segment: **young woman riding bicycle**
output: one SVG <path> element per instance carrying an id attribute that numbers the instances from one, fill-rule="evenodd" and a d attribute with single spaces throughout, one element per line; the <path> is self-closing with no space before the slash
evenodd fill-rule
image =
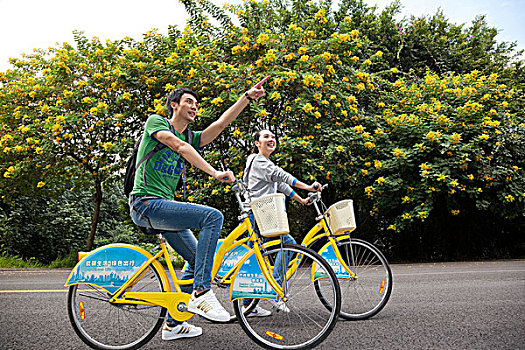
<path id="1" fill-rule="evenodd" d="M 314 192 L 315 191 L 320 191 L 321 186 L 318 182 L 308 185 L 298 180 L 292 175 L 274 164 L 270 159 L 271 154 L 275 151 L 277 145 L 275 136 L 271 131 L 262 129 L 257 131 L 254 135 L 254 146 L 252 150 L 252 154 L 248 157 L 244 174 L 243 179 L 247 186 L 249 194 L 245 196 L 245 200 L 244 205 L 248 208 L 251 201 L 264 195 L 274 194 L 280 192 L 287 196 L 304 205 L 308 205 L 308 198 L 304 199 L 295 192 L 292 187 Z M 257 306 L 253 311 L 251 316 L 263 317 L 271 314 L 270 310 L 265 310 Z M 282 277 L 277 275 L 277 271 L 281 271 L 281 259 L 278 255 L 274 277 L 278 283 L 282 283 Z M 295 244 L 296 242 L 290 234 L 281 237 L 284 244 Z M 258 227 L 252 212 L 249 215 L 254 230 L 258 233 Z M 286 306 L 279 300 L 276 306 L 276 310 L 281 311 L 286 311 Z M 246 307 L 250 304 L 251 300 L 247 299 L 243 302 Z M 286 265 L 290 261 L 291 257 L 286 256 L 285 261 Z M 264 241 L 269 240 L 264 237 Z"/>

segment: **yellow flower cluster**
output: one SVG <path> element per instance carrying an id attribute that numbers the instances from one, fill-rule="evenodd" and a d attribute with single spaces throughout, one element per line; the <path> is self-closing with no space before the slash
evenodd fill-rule
<path id="1" fill-rule="evenodd" d="M 326 17 L 325 19 L 326 11 L 325 9 L 320 9 L 314 16 L 314 18 L 320 22 L 322 24 L 328 23 Z"/>
<path id="2" fill-rule="evenodd" d="M 365 192 L 366 196 L 370 198 L 372 195 L 375 189 L 373 186 L 369 186 L 365 188 Z"/>
<path id="3" fill-rule="evenodd" d="M 274 101 L 278 100 L 281 96 L 279 92 L 275 91 L 270 95 L 270 99 Z"/>
<path id="4" fill-rule="evenodd" d="M 353 130 L 354 132 L 359 133 L 363 133 L 365 129 L 362 125 L 358 125 L 354 127 Z"/>
<path id="5" fill-rule="evenodd" d="M 211 100 L 211 103 L 217 106 L 219 106 L 224 102 L 220 96 Z"/>
<path id="6" fill-rule="evenodd" d="M 435 131 L 431 131 L 426 134 L 426 138 L 430 141 L 438 141 L 441 137 L 441 132 L 438 131 L 434 132 Z"/>
<path id="7" fill-rule="evenodd" d="M 432 168 L 426 163 L 422 163 L 420 166 L 421 169 L 424 170 L 429 170 Z"/>
<path id="8" fill-rule="evenodd" d="M 10 178 L 15 172 L 15 168 L 12 166 L 10 166 L 6 171 L 5 173 L 4 171 L 4 178 Z"/>
<path id="9" fill-rule="evenodd" d="M 397 148 L 394 148 L 392 152 L 393 152 L 394 156 L 399 159 L 400 158 L 406 158 L 406 152 L 401 149 Z"/>
<path id="10" fill-rule="evenodd" d="M 460 142 L 461 140 L 461 135 L 457 133 L 453 133 L 450 138 L 453 143 L 456 144 Z"/>
<path id="11" fill-rule="evenodd" d="M 302 108 L 303 111 L 307 113 L 313 112 L 314 108 L 310 103 L 306 103 L 308 104 L 305 104 Z"/>

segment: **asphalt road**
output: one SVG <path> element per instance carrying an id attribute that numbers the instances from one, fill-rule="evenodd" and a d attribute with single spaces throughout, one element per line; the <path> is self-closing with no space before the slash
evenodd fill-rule
<path id="1" fill-rule="evenodd" d="M 365 321 L 339 321 L 331 335 L 317 348 L 322 349 L 452 349 L 525 349 L 525 260 L 397 265 L 392 265 L 394 285 L 392 296 L 384 310 L 374 317 Z M 0 269 L 0 349 L 83 349 L 87 348 L 75 334 L 69 322 L 66 305 L 67 291 L 62 285 L 69 274 L 69 270 L 37 270 Z M 244 333 L 238 324 L 212 324 L 196 316 L 191 322 L 204 328 L 204 334 L 198 338 L 166 342 L 161 340 L 160 333 L 142 349 L 251 349 L 256 347 Z"/>

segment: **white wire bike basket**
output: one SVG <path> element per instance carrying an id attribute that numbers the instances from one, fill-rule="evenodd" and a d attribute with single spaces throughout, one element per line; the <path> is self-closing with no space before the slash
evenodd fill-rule
<path id="1" fill-rule="evenodd" d="M 262 196 L 249 202 L 261 235 L 265 237 L 271 237 L 288 234 L 289 232 L 289 228 L 286 209 L 285 196 L 281 193 Z"/>
<path id="2" fill-rule="evenodd" d="M 333 235 L 338 235 L 351 232 L 356 229 L 356 225 L 353 207 L 353 200 L 343 200 L 334 204 L 329 207 L 325 214 L 326 220 Z"/>

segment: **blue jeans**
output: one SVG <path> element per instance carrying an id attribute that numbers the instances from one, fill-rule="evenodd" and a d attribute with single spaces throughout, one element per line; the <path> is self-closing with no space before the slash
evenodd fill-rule
<path id="1" fill-rule="evenodd" d="M 284 278 L 283 277 L 280 272 L 282 271 L 282 264 L 281 251 L 277 255 L 273 272 L 273 276 L 278 284 L 282 284 Z M 289 234 L 280 236 L 284 244 L 296 244 L 295 239 Z M 252 227 L 255 232 L 260 235 L 260 232 L 254 216 L 252 212 L 250 212 L 249 217 Z M 285 266 L 287 266 L 291 260 L 293 254 L 289 251 L 285 256 Z M 263 243 L 265 243 L 272 240 L 279 239 L 279 237 L 262 237 Z M 244 305 L 248 305 L 251 303 L 251 299 L 244 299 L 243 302 Z M 249 241 L 247 244 L 251 247 L 253 246 L 253 242 Z"/>
<path id="2" fill-rule="evenodd" d="M 182 292 L 190 293 L 194 290 L 201 291 L 211 289 L 211 271 L 216 247 L 224 218 L 221 212 L 213 208 L 197 204 L 174 201 L 152 196 L 130 196 L 131 217 L 134 223 L 139 226 L 161 231 L 165 239 L 172 248 L 187 261 L 188 265 L 180 279 L 184 280 L 194 278 L 193 285 L 181 285 Z M 201 229 L 198 242 L 190 229 Z M 168 321 L 173 320 L 169 315 Z"/>

